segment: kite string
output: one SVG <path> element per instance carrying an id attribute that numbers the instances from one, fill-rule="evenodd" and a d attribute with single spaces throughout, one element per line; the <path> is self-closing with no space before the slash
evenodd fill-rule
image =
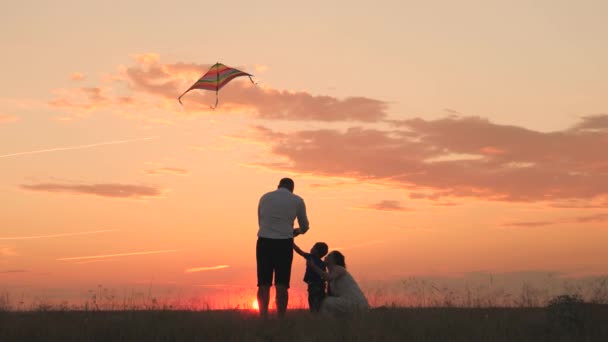
<path id="1" fill-rule="evenodd" d="M 216 66 L 216 99 L 215 106 L 212 108 L 215 110 L 217 108 L 219 99 L 219 94 L 218 96 L 219 88 L 219 83 L 220 79 L 219 70 L 219 62 L 217 62 L 215 66 Z"/>

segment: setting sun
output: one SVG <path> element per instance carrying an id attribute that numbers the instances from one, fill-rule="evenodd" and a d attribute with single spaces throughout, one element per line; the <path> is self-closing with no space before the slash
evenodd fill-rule
<path id="1" fill-rule="evenodd" d="M 255 310 L 259 310 L 259 305 L 257 299 L 254 299 L 252 302 L 252 309 Z"/>

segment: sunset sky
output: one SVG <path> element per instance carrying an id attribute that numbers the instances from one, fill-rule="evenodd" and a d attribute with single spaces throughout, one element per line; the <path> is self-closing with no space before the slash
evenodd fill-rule
<path id="1" fill-rule="evenodd" d="M 124 290 L 142 285 L 203 295 L 219 290 L 255 289 L 256 212 L 259 196 L 276 188 L 279 178 L 290 175 L 307 205 L 311 229 L 295 243 L 308 250 L 318 240 L 344 252 L 348 269 L 365 287 L 413 276 L 458 277 L 481 273 L 517 275 L 522 282 L 542 272 L 569 278 L 608 274 L 608 71 L 608 1 L 599 1 L 330 1 L 287 2 L 283 1 L 56 1 L 13 1 L 0 12 L 0 265 L 0 291 L 41 293 L 53 297 L 73 297 L 99 286 Z M 235 79 L 220 91 L 219 108 L 211 110 L 216 94 L 194 89 L 179 102 L 175 99 L 217 61 L 253 74 L 256 86 L 245 78 Z M 291 278 L 295 293 L 303 291 L 304 262 L 296 258 Z"/>

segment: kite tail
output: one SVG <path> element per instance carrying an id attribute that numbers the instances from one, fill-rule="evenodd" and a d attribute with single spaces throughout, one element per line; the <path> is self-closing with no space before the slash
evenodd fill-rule
<path id="1" fill-rule="evenodd" d="M 181 99 L 186 93 L 192 89 L 193 88 L 191 88 L 187 90 L 182 94 L 178 97 L 178 100 L 181 105 L 183 105 L 182 101 L 181 100 Z"/>
<path id="2" fill-rule="evenodd" d="M 257 86 L 257 83 L 254 81 L 253 80 L 251 75 L 248 75 L 249 78 L 252 84 L 255 84 L 253 85 Z"/>

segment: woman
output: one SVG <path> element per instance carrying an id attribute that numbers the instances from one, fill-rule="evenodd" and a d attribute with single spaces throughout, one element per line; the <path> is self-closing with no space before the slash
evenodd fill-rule
<path id="1" fill-rule="evenodd" d="M 368 302 L 355 280 L 346 269 L 344 255 L 338 251 L 332 251 L 326 256 L 325 261 L 329 272 L 325 272 L 309 260 L 306 264 L 311 268 L 329 283 L 330 295 L 324 299 L 321 305 L 321 312 L 325 313 L 342 314 L 370 308 Z"/>

